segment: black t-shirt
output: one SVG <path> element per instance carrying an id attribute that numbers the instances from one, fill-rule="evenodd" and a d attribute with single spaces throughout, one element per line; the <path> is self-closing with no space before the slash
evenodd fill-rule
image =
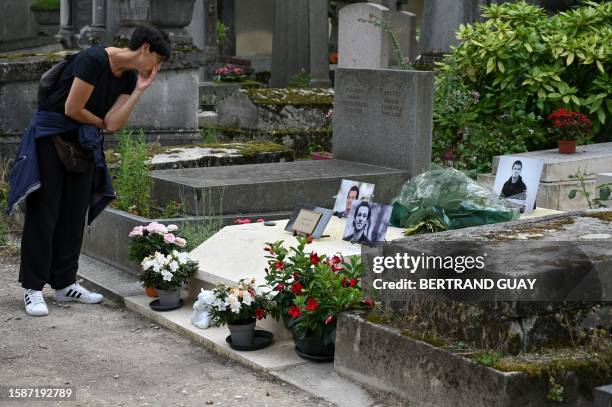
<path id="1" fill-rule="evenodd" d="M 126 71 L 119 77 L 114 76 L 111 71 L 108 56 L 104 46 L 98 45 L 79 52 L 66 66 L 58 80 L 47 94 L 39 103 L 39 110 L 64 112 L 66 100 L 75 76 L 95 87 L 85 107 L 90 112 L 102 119 L 111 108 L 121 94 L 131 94 L 136 86 L 137 78 L 136 71 Z"/>

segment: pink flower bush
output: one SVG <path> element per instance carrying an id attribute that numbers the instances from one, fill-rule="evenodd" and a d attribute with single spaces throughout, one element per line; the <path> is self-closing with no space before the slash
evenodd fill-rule
<path id="1" fill-rule="evenodd" d="M 145 226 L 139 225 L 133 228 L 129 235 L 130 239 L 129 254 L 129 258 L 140 263 L 142 259 L 151 255 L 156 252 L 166 255 L 179 248 L 183 248 L 187 246 L 187 241 L 183 238 L 172 232 L 178 231 L 179 227 L 173 224 L 167 226 L 157 222 L 152 222 Z"/>

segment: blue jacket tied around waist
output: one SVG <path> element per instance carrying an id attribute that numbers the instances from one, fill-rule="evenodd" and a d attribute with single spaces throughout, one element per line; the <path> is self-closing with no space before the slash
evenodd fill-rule
<path id="1" fill-rule="evenodd" d="M 41 187 L 36 145 L 36 139 L 53 136 L 78 129 L 79 143 L 82 149 L 94 151 L 95 166 L 91 197 L 89 207 L 87 224 L 89 225 L 112 200 L 116 198 L 110 174 L 104 159 L 103 148 L 103 137 L 99 129 L 92 125 L 77 123 L 60 112 L 37 111 L 31 121 L 22 138 L 19 150 L 12 168 L 9 180 L 11 187 L 9 195 L 7 213 L 11 214 L 15 206 L 30 194 Z"/>

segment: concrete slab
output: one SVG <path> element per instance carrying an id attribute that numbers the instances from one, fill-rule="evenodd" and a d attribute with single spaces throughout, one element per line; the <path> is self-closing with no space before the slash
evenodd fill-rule
<path id="1" fill-rule="evenodd" d="M 192 301 L 186 301 L 184 306 L 179 309 L 162 313 L 151 310 L 148 304 L 152 299 L 142 295 L 141 296 L 125 297 L 125 303 L 126 307 L 148 318 L 165 327 L 181 334 L 196 342 L 205 346 L 216 352 L 257 370 L 268 372 L 308 363 L 294 352 L 294 344 L 292 340 L 275 340 L 273 344 L 267 348 L 254 352 L 239 352 L 230 348 L 226 341 L 229 331 L 227 327 L 211 327 L 207 329 L 200 329 L 192 325 L 190 321 L 192 310 Z"/>
<path id="2" fill-rule="evenodd" d="M 265 269 L 268 265 L 264 248 L 266 243 L 284 240 L 286 248 L 293 245 L 296 241 L 292 234 L 284 230 L 288 219 L 276 221 L 276 226 L 266 226 L 261 223 L 255 223 L 244 225 L 227 226 L 199 246 L 190 253 L 191 257 L 199 261 L 201 267 L 190 283 L 189 298 L 195 298 L 199 292 L 201 288 L 208 289 L 219 283 L 234 285 L 242 278 L 254 278 L 261 283 L 265 283 Z M 361 246 L 341 240 L 347 219 L 332 217 L 324 232 L 328 237 L 316 239 L 308 246 L 307 250 L 316 252 L 321 255 L 331 256 L 338 253 L 344 256 L 361 255 Z M 386 241 L 391 241 L 404 238 L 402 228 L 389 227 L 386 236 Z M 531 215 L 523 215 L 521 219 L 535 218 L 560 213 L 552 210 L 537 208 Z M 269 328 L 281 333 L 281 329 L 275 326 Z"/>
<path id="3" fill-rule="evenodd" d="M 272 375 L 295 386 L 324 398 L 334 403 L 340 407 L 363 407 L 375 405 L 375 401 L 364 388 L 347 379 L 340 376 L 334 369 L 333 363 L 316 364 L 314 363 L 307 363 L 301 365 L 271 372 Z"/>
<path id="4" fill-rule="evenodd" d="M 513 156 L 530 158 L 535 159 L 542 159 L 544 163 L 541 179 L 542 182 L 549 182 L 569 180 L 571 175 L 573 175 L 579 170 L 586 170 L 586 172 L 592 174 L 612 171 L 612 142 L 577 146 L 576 154 L 559 154 L 557 149 L 535 151 L 517 154 L 513 154 Z M 492 163 L 493 173 L 495 175 L 499 162 L 501 156 L 495 156 Z"/>
<path id="5" fill-rule="evenodd" d="M 198 215 L 212 207 L 225 214 L 284 211 L 293 209 L 296 203 L 305 202 L 324 207 L 331 206 L 342 179 L 349 179 L 376 184 L 374 201 L 382 203 L 390 202 L 397 194 L 408 177 L 408 172 L 384 167 L 340 160 L 324 160 L 322 161 L 303 161 L 222 167 L 167 170 L 152 172 L 153 186 L 152 197 L 163 208 L 168 201 L 184 201 L 191 214 Z"/>

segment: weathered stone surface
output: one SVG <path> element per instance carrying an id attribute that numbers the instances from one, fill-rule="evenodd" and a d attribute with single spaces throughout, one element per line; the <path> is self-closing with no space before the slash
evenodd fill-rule
<path id="1" fill-rule="evenodd" d="M 215 105 L 223 99 L 242 87 L 240 83 L 228 82 L 214 82 L 210 81 L 208 82 L 200 82 L 199 87 L 199 94 L 200 106 L 211 106 Z"/>
<path id="2" fill-rule="evenodd" d="M 390 12 L 389 15 L 389 23 L 392 31 L 395 33 L 402 56 L 409 59 L 410 61 L 414 61 L 418 54 L 418 46 L 416 36 L 417 18 L 415 14 L 406 11 Z M 396 60 L 394 52 L 391 52 L 391 65 L 399 65 L 399 62 Z"/>
<path id="3" fill-rule="evenodd" d="M 333 150 L 334 157 L 339 159 L 386 166 L 406 170 L 412 177 L 424 171 L 431 163 L 431 156 L 434 78 L 434 72 L 340 68 L 336 70 L 336 85 Z"/>
<path id="4" fill-rule="evenodd" d="M 277 88 L 285 87 L 291 78 L 302 71 L 308 72 L 310 68 L 309 0 L 294 0 L 290 2 L 283 0 L 276 0 L 275 4 L 272 61 L 272 75 L 269 86 Z"/>
<path id="5" fill-rule="evenodd" d="M 353 68 L 388 68 L 391 51 L 387 34 L 373 24 L 369 22 L 372 18 L 387 22 L 389 13 L 387 8 L 378 4 L 366 3 L 356 3 L 345 6 L 339 10 L 338 67 Z"/>
<path id="6" fill-rule="evenodd" d="M 531 349 L 551 343 L 571 342 L 571 336 L 564 324 L 592 328 L 603 325 L 606 329 L 612 326 L 609 316 L 604 318 L 593 307 L 612 298 L 612 253 L 609 249 L 612 236 L 610 225 L 612 211 L 586 211 L 539 218 L 416 236 L 393 242 L 383 247 L 383 256 L 394 256 L 398 253 L 409 253 L 413 255 L 445 255 L 450 249 L 465 255 L 473 251 L 490 255 L 486 261 L 486 278 L 536 278 L 540 288 L 533 291 L 479 291 L 471 292 L 458 290 L 410 291 L 385 291 L 381 293 L 383 300 L 397 307 L 406 307 L 436 331 L 448 333 L 468 342 L 483 343 L 512 352 Z M 396 281 L 406 276 L 406 270 L 391 269 L 384 272 L 385 280 Z M 419 278 L 441 278 L 439 271 L 420 271 Z M 600 309 L 605 314 L 609 313 L 610 306 Z M 459 251 L 459 241 L 465 247 Z M 450 243 L 456 246 L 446 248 Z"/>
<path id="7" fill-rule="evenodd" d="M 374 390 L 394 393 L 405 399 L 408 405 L 416 407 L 453 407 L 460 406 L 483 407 L 512 407 L 516 406 L 535 407 L 556 406 L 556 402 L 548 400 L 548 377 L 529 377 L 526 373 L 497 371 L 421 341 L 417 341 L 401 334 L 398 329 L 377 325 L 366 321 L 358 314 L 342 313 L 338 321 L 334 367 L 338 373 Z M 563 401 L 572 406 L 587 406 L 591 403 L 578 390 L 583 386 L 590 390 L 591 383 L 583 383 L 576 379 L 564 389 L 564 394 L 570 394 L 571 398 Z"/>
<path id="8" fill-rule="evenodd" d="M 224 147 L 180 147 L 172 149 L 164 153 L 155 155 L 151 160 L 151 170 L 157 170 L 186 168 L 211 167 L 233 165 L 255 164 L 279 162 L 288 162 L 294 160 L 293 151 L 289 150 L 283 151 L 271 151 L 267 152 L 263 151 L 252 155 L 241 155 L 239 151 L 240 145 L 236 144 L 233 148 L 231 144 Z"/>
<path id="9" fill-rule="evenodd" d="M 451 45 L 457 45 L 456 32 L 461 24 L 471 23 L 477 20 L 480 14 L 480 5 L 486 2 L 482 0 L 438 0 L 434 1 L 426 1 L 423 16 L 422 30 L 420 47 L 422 52 L 440 51 L 449 53 Z"/>
<path id="10" fill-rule="evenodd" d="M 327 122 L 325 115 L 331 107 L 333 102 L 333 91 L 325 89 L 299 89 L 277 90 L 266 89 L 262 91 L 254 90 L 250 92 L 246 90 L 239 90 L 217 103 L 218 126 L 222 128 L 261 130 L 265 131 L 287 129 L 319 129 L 325 126 Z"/>
<path id="11" fill-rule="evenodd" d="M 193 214 L 201 214 L 206 208 L 201 201 L 203 195 L 216 208 L 222 207 L 225 214 L 262 212 L 291 211 L 297 202 L 305 202 L 324 207 L 329 207 L 342 179 L 352 179 L 376 184 L 376 201 L 383 203 L 391 201 L 408 177 L 406 171 L 377 166 L 337 160 L 325 161 L 300 161 L 289 163 L 279 163 L 175 170 L 153 171 L 153 198 L 161 207 L 170 201 L 177 201 L 181 194 L 187 200 L 186 209 Z"/>

